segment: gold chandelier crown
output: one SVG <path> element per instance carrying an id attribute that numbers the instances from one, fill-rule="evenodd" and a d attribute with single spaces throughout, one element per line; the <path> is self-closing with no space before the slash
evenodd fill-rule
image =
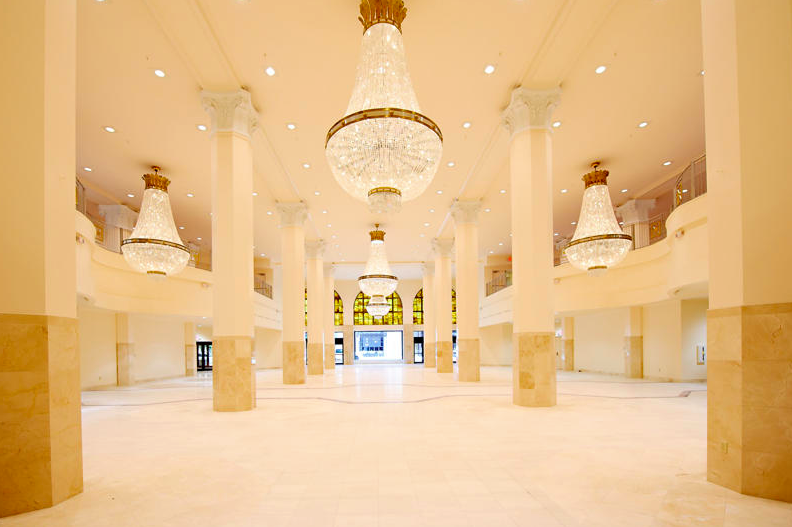
<path id="1" fill-rule="evenodd" d="M 360 6 L 360 12 L 361 16 L 358 18 L 364 28 L 364 32 L 377 23 L 389 23 L 395 26 L 401 33 L 401 24 L 405 18 L 407 13 L 403 0 L 362 0 Z"/>
<path id="2" fill-rule="evenodd" d="M 600 163 L 599 161 L 595 161 L 590 165 L 594 168 L 592 171 L 585 174 L 582 178 L 585 184 L 585 188 L 595 185 L 607 185 L 607 178 L 609 174 L 609 170 L 598 170 Z"/>
<path id="3" fill-rule="evenodd" d="M 385 232 L 381 230 L 379 230 L 379 224 L 375 224 L 375 230 L 369 232 L 371 240 L 372 241 L 377 241 L 384 242 Z"/>
<path id="4" fill-rule="evenodd" d="M 144 174 L 142 177 L 145 183 L 145 189 L 153 188 L 167 192 L 170 181 L 166 176 L 158 174 L 161 168 L 157 166 L 152 166 L 153 173 Z"/>

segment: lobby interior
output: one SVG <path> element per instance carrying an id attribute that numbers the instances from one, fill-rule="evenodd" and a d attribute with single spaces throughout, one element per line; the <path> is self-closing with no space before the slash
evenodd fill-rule
<path id="1" fill-rule="evenodd" d="M 5 199 L 0 304 L 0 526 L 385 526 L 792 526 L 792 236 L 787 208 L 792 186 L 792 3 L 788 0 L 131 0 L 3 0 L 0 21 Z"/>

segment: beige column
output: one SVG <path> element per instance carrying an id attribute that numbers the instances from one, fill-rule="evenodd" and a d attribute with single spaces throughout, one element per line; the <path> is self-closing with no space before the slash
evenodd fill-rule
<path id="1" fill-rule="evenodd" d="M 246 411 L 255 407 L 255 379 L 253 335 L 253 211 L 252 186 L 253 170 L 251 136 L 257 125 L 257 115 L 247 91 L 240 90 L 232 92 L 217 93 L 204 91 L 202 97 L 203 106 L 211 118 L 210 143 L 211 155 L 212 213 L 213 336 L 212 344 L 213 364 L 213 407 L 215 411 Z"/>
<path id="2" fill-rule="evenodd" d="M 627 233 L 631 234 L 633 238 L 633 249 L 637 249 L 650 245 L 650 237 L 649 212 L 655 207 L 656 199 L 634 199 L 628 201 L 616 209 L 623 221 L 623 230 Z"/>
<path id="3" fill-rule="evenodd" d="M 512 234 L 514 319 L 513 354 L 513 404 L 524 406 L 552 406 L 556 404 L 556 392 L 552 277 L 553 265 L 551 135 L 548 127 L 552 111 L 558 101 L 559 90 L 536 91 L 520 87 L 512 91 L 510 104 L 503 115 L 503 122 L 511 134 L 510 155 L 510 187 Z"/>
<path id="4" fill-rule="evenodd" d="M 631 306 L 628 311 L 628 317 L 625 329 L 624 359 L 625 363 L 625 376 L 629 378 L 643 378 L 643 351 L 642 318 L 643 308 L 640 306 Z"/>
<path id="5" fill-rule="evenodd" d="M 350 325 L 344 325 L 343 328 L 344 365 L 354 365 L 354 326 Z"/>
<path id="6" fill-rule="evenodd" d="M 563 371 L 575 371 L 574 352 L 574 317 L 563 317 L 561 322 L 562 326 L 561 348 Z"/>
<path id="7" fill-rule="evenodd" d="M 435 255 L 435 294 L 437 339 L 436 343 L 437 367 L 437 373 L 453 373 L 452 323 L 451 316 L 452 305 L 451 300 L 452 293 L 451 272 L 451 258 L 453 251 L 454 239 L 433 239 L 433 248 Z"/>
<path id="8" fill-rule="evenodd" d="M 330 370 L 335 369 L 335 317 L 334 309 L 335 303 L 334 290 L 334 266 L 330 264 L 325 264 L 324 269 L 324 298 L 322 308 L 324 327 L 324 370 Z"/>
<path id="9" fill-rule="evenodd" d="M 134 340 L 131 334 L 129 323 L 129 314 L 125 313 L 116 313 L 116 351 L 117 373 L 117 386 L 130 386 L 134 384 L 134 363 L 135 353 Z"/>
<path id="10" fill-rule="evenodd" d="M 702 28 L 707 165 L 709 250 L 709 310 L 707 320 L 708 431 L 707 480 L 742 493 L 778 500 L 792 501 L 792 304 L 792 237 L 789 218 L 789 202 L 792 195 L 792 148 L 792 107 L 789 103 L 792 90 L 792 4 L 788 1 L 702 0 Z"/>
<path id="11" fill-rule="evenodd" d="M 305 343 L 304 339 L 305 323 L 305 243 L 303 226 L 307 213 L 304 203 L 279 203 L 278 208 L 280 218 L 282 273 L 283 334 L 282 338 L 283 354 L 283 384 L 305 384 Z"/>
<path id="12" fill-rule="evenodd" d="M 423 328 L 424 334 L 424 366 L 427 368 L 436 368 L 437 332 L 436 320 L 437 318 L 435 296 L 435 269 L 434 262 L 426 262 L 423 267 L 423 298 L 424 320 Z"/>
<path id="13" fill-rule="evenodd" d="M 308 347 L 307 351 L 308 359 L 308 375 L 322 375 L 324 371 L 324 312 L 323 305 L 326 294 L 325 290 L 323 254 L 325 245 L 323 240 L 309 240 L 305 242 L 307 287 L 308 303 L 307 307 L 308 313 Z"/>
<path id="14" fill-rule="evenodd" d="M 4 163 L 2 220 L 5 227 L 0 234 L 4 253 L 0 259 L 0 453 L 0 517 L 50 507 L 83 490 L 80 393 L 80 364 L 76 307 L 75 194 L 75 97 L 76 1 L 27 0 L 23 2 L 4 2 L 0 19 L 0 63 L 6 74 L 0 105 L 4 123 L 0 150 Z"/>
<path id="15" fill-rule="evenodd" d="M 185 372 L 185 376 L 194 376 L 196 373 L 197 362 L 196 353 L 196 330 L 194 322 L 185 322 L 184 325 Z"/>
<path id="16" fill-rule="evenodd" d="M 460 381 L 480 381 L 479 307 L 478 224 L 478 215 L 481 205 L 479 201 L 456 201 L 451 209 L 455 224 L 457 318 L 458 371 Z"/>
<path id="17" fill-rule="evenodd" d="M 405 323 L 403 327 L 403 362 L 406 364 L 414 364 L 414 325 L 410 323 Z"/>

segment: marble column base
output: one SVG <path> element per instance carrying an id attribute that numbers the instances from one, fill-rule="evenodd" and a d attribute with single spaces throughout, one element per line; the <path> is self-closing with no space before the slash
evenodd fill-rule
<path id="1" fill-rule="evenodd" d="M 513 334 L 513 403 L 522 406 L 539 407 L 552 406 L 556 405 L 556 383 L 554 337 L 552 332 L 526 332 Z"/>
<path id="2" fill-rule="evenodd" d="M 458 347 L 458 363 L 459 381 L 466 382 L 475 382 L 480 380 L 480 343 L 479 339 L 459 339 L 457 343 Z"/>
<path id="3" fill-rule="evenodd" d="M 344 326 L 343 332 L 344 352 L 344 365 L 354 365 L 354 331 L 351 326 Z"/>
<path id="4" fill-rule="evenodd" d="M 625 376 L 629 378 L 643 378 L 643 336 L 625 336 L 624 360 L 625 368 Z"/>
<path id="5" fill-rule="evenodd" d="M 323 343 L 313 343 L 309 342 L 307 351 L 308 355 L 308 375 L 322 375 L 324 372 L 324 347 Z"/>
<path id="6" fill-rule="evenodd" d="M 435 342 L 424 342 L 424 367 L 429 368 L 436 368 L 437 362 L 437 347 Z"/>
<path id="7" fill-rule="evenodd" d="M 303 341 L 293 341 L 291 342 L 283 341 L 283 384 L 302 384 L 306 382 L 305 363 L 305 345 Z"/>
<path id="8" fill-rule="evenodd" d="M 256 387 L 255 382 L 255 370 L 252 363 L 253 353 L 253 338 L 246 336 L 214 336 L 212 342 L 213 368 L 213 407 L 215 411 L 246 411 L 255 408 Z"/>
<path id="9" fill-rule="evenodd" d="M 196 373 L 196 346 L 195 342 L 190 344 L 185 344 L 185 376 L 194 376 Z"/>
<path id="10" fill-rule="evenodd" d="M 792 302 L 711 310 L 707 314 L 707 430 L 707 480 L 735 491 L 764 498 L 792 502 Z"/>
<path id="11" fill-rule="evenodd" d="M 334 342 L 331 344 L 324 344 L 324 370 L 331 370 L 335 369 L 335 347 Z"/>
<path id="12" fill-rule="evenodd" d="M 116 343 L 117 355 L 117 386 L 130 386 L 134 384 L 134 372 L 133 374 L 134 364 L 135 352 L 133 343 Z"/>
<path id="13" fill-rule="evenodd" d="M 0 518 L 52 506 L 83 491 L 81 422 L 80 373 L 77 319 L 51 316 L 0 314 Z"/>
<path id="14" fill-rule="evenodd" d="M 563 360 L 563 371 L 575 371 L 574 362 L 574 339 L 562 339 L 561 344 L 562 348 Z"/>
<path id="15" fill-rule="evenodd" d="M 453 373 L 453 346 L 451 341 L 439 341 L 436 343 L 437 349 L 437 373 Z"/>

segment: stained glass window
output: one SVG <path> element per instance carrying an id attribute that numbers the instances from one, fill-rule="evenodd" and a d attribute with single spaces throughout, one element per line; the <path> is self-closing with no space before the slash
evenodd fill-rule
<path id="1" fill-rule="evenodd" d="M 341 298 L 337 291 L 334 291 L 334 324 L 337 326 L 343 326 L 343 303 Z"/>
<path id="2" fill-rule="evenodd" d="M 305 288 L 305 301 L 304 305 L 305 315 L 305 325 L 307 328 L 308 314 L 308 303 L 307 288 Z"/>
<path id="3" fill-rule="evenodd" d="M 457 324 L 457 297 L 456 292 L 453 288 L 452 291 L 452 325 Z"/>
<path id="4" fill-rule="evenodd" d="M 371 297 L 360 292 L 355 299 L 353 309 L 354 325 L 403 325 L 403 308 L 400 296 L 395 292 L 386 298 L 391 308 L 390 312 L 383 317 L 373 317 L 367 312 L 365 308 Z"/>
<path id="5" fill-rule="evenodd" d="M 424 324 L 423 296 L 423 291 L 424 290 L 420 289 L 415 296 L 413 302 L 413 324 Z"/>

